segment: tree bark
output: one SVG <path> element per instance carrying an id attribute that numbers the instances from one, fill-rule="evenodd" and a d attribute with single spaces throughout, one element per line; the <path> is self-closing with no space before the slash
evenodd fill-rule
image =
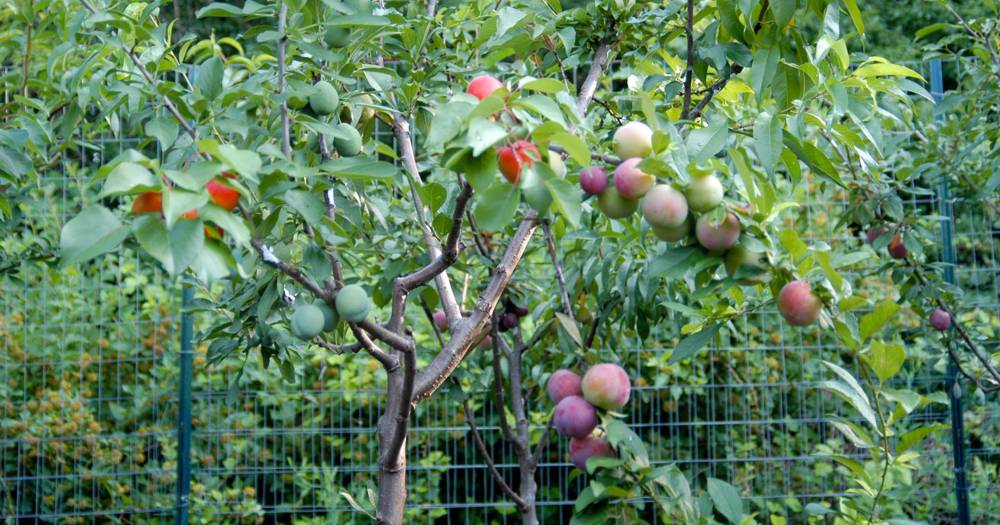
<path id="1" fill-rule="evenodd" d="M 402 525 L 407 495 L 406 486 L 406 449 L 405 438 L 394 457 L 380 457 L 379 464 L 378 498 L 376 520 L 379 525 Z M 379 449 L 385 455 L 392 447 L 392 442 L 398 423 L 394 417 L 399 411 L 400 404 L 410 400 L 403 400 L 403 368 L 398 368 L 388 373 L 387 388 L 387 406 L 379 420 L 378 429 Z"/>
<path id="2" fill-rule="evenodd" d="M 525 509 L 522 513 L 522 525 L 539 525 L 536 504 L 537 484 L 535 478 L 536 465 L 534 459 L 529 455 L 520 458 L 520 478 L 519 493 L 525 504 Z"/>

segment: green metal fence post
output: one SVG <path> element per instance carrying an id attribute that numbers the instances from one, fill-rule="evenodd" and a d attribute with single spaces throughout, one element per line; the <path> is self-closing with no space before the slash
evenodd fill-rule
<path id="1" fill-rule="evenodd" d="M 965 438 L 961 386 L 958 375 L 957 363 L 951 361 L 948 368 L 947 384 L 951 413 L 951 432 L 953 451 L 956 501 L 959 525 L 970 525 L 970 510 L 966 469 Z M 950 284 L 955 284 L 954 266 L 956 262 L 953 238 L 953 211 L 947 177 L 942 175 L 938 190 L 939 213 L 942 218 L 941 230 L 942 252 L 941 260 L 945 263 L 944 280 Z M 930 66 L 931 93 L 936 103 L 943 97 L 943 85 L 942 64 L 940 60 L 932 60 Z"/>
<path id="2" fill-rule="evenodd" d="M 192 383 L 193 367 L 193 317 L 188 310 L 193 300 L 194 294 L 194 287 L 185 280 L 182 295 L 180 362 L 179 395 L 178 440 L 177 485 L 175 525 L 188 525 L 189 501 L 191 478 Z"/>

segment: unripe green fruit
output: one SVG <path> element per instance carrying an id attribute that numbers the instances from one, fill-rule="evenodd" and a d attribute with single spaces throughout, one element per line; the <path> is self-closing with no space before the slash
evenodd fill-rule
<path id="1" fill-rule="evenodd" d="M 697 212 L 706 212 L 721 204 L 724 196 L 724 190 L 721 183 L 718 178 L 713 175 L 697 176 L 692 178 L 686 193 L 689 208 Z"/>
<path id="2" fill-rule="evenodd" d="M 658 239 L 668 242 L 678 242 L 688 237 L 691 228 L 690 221 L 686 221 L 677 227 L 665 227 L 651 226 L 651 230 Z"/>
<path id="3" fill-rule="evenodd" d="M 317 114 L 322 116 L 333 114 L 338 109 L 339 103 L 339 95 L 333 86 L 328 81 L 319 81 L 313 87 L 314 91 L 309 97 L 309 103 L 312 110 Z"/>
<path id="4" fill-rule="evenodd" d="M 324 41 L 328 48 L 341 48 L 346 46 L 350 43 L 351 33 L 350 29 L 346 27 L 331 26 L 327 27 L 324 37 Z"/>
<path id="5" fill-rule="evenodd" d="M 345 123 L 340 123 L 336 128 L 347 138 L 334 137 L 334 145 L 339 154 L 344 157 L 353 157 L 359 154 L 362 150 L 362 138 L 357 129 L 350 125 Z"/>
<path id="6" fill-rule="evenodd" d="M 325 317 L 321 309 L 311 303 L 297 307 L 291 317 L 291 328 L 293 333 L 298 337 L 304 340 L 309 340 L 320 334 L 324 328 L 325 322 Z"/>
<path id="7" fill-rule="evenodd" d="M 609 185 L 605 190 L 598 198 L 598 206 L 607 217 L 614 219 L 618 219 L 627 217 L 635 212 L 639 205 L 639 200 L 627 199 L 622 197 L 614 185 Z"/>
<path id="8" fill-rule="evenodd" d="M 374 118 L 375 114 L 375 109 L 369 106 L 375 103 L 371 96 L 367 94 L 364 94 L 359 97 L 358 101 L 361 105 L 361 111 L 359 121 L 362 125 Z"/>
<path id="9" fill-rule="evenodd" d="M 549 150 L 548 153 L 548 163 L 554 173 L 560 178 L 565 178 L 567 172 L 567 168 L 564 161 L 559 153 Z"/>
<path id="10" fill-rule="evenodd" d="M 552 203 L 552 197 L 547 187 L 542 183 L 536 183 L 522 188 L 522 194 L 526 202 L 535 210 L 541 214 L 547 213 Z"/>
<path id="11" fill-rule="evenodd" d="M 288 96 L 287 103 L 289 108 L 298 110 L 304 108 L 308 102 L 309 94 L 311 91 L 311 86 L 303 82 L 296 80 L 291 80 L 288 82 L 287 91 Z"/>
<path id="12" fill-rule="evenodd" d="M 339 321 L 339 316 L 334 308 L 323 302 L 316 302 L 315 305 L 320 309 L 324 316 L 324 322 L 323 331 L 328 332 L 333 331 Z"/>
<path id="13" fill-rule="evenodd" d="M 345 320 L 351 322 L 357 322 L 362 321 L 366 317 L 372 306 L 371 302 L 365 290 L 359 285 L 353 284 L 343 287 L 338 293 L 335 301 L 337 313 Z"/>
<path id="14" fill-rule="evenodd" d="M 620 159 L 624 160 L 629 158 L 644 157 L 648 155 L 652 152 L 652 140 L 653 132 L 648 126 L 641 122 L 633 121 L 618 128 L 613 137 L 616 152 Z"/>

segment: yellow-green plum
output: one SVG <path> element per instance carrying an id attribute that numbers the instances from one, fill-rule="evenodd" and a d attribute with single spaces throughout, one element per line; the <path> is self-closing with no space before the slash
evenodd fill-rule
<path id="1" fill-rule="evenodd" d="M 675 228 L 684 224 L 688 215 L 688 206 L 685 196 L 668 184 L 657 184 L 645 196 L 642 203 L 642 212 L 647 222 L 652 226 L 662 228 Z"/>
<path id="2" fill-rule="evenodd" d="M 638 200 L 625 198 L 620 195 L 615 186 L 609 185 L 598 198 L 598 206 L 607 217 L 614 219 L 619 219 L 627 217 L 633 214 L 637 209 L 639 204 Z"/>
<path id="3" fill-rule="evenodd" d="M 553 403 L 557 404 L 564 399 L 572 395 L 578 396 L 582 396 L 581 385 L 581 377 L 577 374 L 567 369 L 560 369 L 553 373 L 550 377 L 547 384 L 547 392 Z"/>
<path id="4" fill-rule="evenodd" d="M 818 296 L 813 292 L 809 283 L 801 280 L 793 280 L 784 285 L 780 291 L 777 302 L 779 311 L 785 320 L 790 324 L 796 326 L 806 326 L 815 322 L 818 318 L 822 309 L 822 303 Z"/>
<path id="5" fill-rule="evenodd" d="M 556 406 L 553 417 L 553 425 L 560 434 L 571 437 L 584 437 L 592 432 L 598 423 L 596 411 L 593 405 L 580 396 L 571 395 L 561 400 Z"/>
<path id="6" fill-rule="evenodd" d="M 699 212 L 706 212 L 721 204 L 724 197 L 724 189 L 720 181 L 716 176 L 709 174 L 710 175 L 694 176 L 690 181 L 686 192 L 689 209 Z"/>
<path id="7" fill-rule="evenodd" d="M 638 166 L 642 160 L 641 158 L 629 158 L 621 162 L 614 172 L 614 184 L 618 191 L 624 198 L 631 199 L 637 199 L 642 197 L 652 188 L 656 181 L 655 177 L 642 171 Z"/>
<path id="8" fill-rule="evenodd" d="M 727 212 L 725 217 L 720 224 L 714 224 L 709 214 L 703 215 L 699 218 L 696 224 L 696 236 L 699 243 L 707 250 L 711 252 L 721 252 L 730 248 L 735 245 L 740 236 L 741 228 L 740 223 L 735 214 Z"/>
<path id="9" fill-rule="evenodd" d="M 595 456 L 602 457 L 615 457 L 614 452 L 610 444 L 607 440 L 592 433 L 582 438 L 571 438 L 569 447 L 571 462 L 578 468 L 582 470 L 586 470 L 586 463 L 588 459 Z"/>
<path id="10" fill-rule="evenodd" d="M 603 363 L 591 367 L 585 374 L 581 383 L 581 388 L 585 399 L 595 406 L 607 410 L 621 410 L 629 400 L 631 388 L 630 380 L 626 372 L 621 366 L 611 363 Z"/>
<path id="11" fill-rule="evenodd" d="M 327 81 L 322 80 L 314 84 L 312 93 L 309 97 L 309 104 L 311 109 L 318 115 L 324 116 L 332 114 L 336 112 L 339 105 L 339 96 L 335 88 Z"/>
<path id="12" fill-rule="evenodd" d="M 644 157 L 648 155 L 652 152 L 652 138 L 653 132 L 648 126 L 643 123 L 635 121 L 631 121 L 619 127 L 613 135 L 613 139 L 616 153 L 622 160 L 635 157 Z"/>

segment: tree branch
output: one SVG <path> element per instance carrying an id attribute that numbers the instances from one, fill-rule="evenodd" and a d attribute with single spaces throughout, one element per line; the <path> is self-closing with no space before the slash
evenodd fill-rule
<path id="1" fill-rule="evenodd" d="M 492 323 L 492 335 L 493 339 L 492 354 L 492 362 L 494 377 L 494 387 L 497 405 L 499 412 L 500 426 L 506 439 L 516 446 L 520 446 L 519 442 L 508 422 L 506 416 L 506 401 L 503 380 L 502 370 L 500 365 L 501 345 L 503 341 L 498 329 L 496 318 Z"/>
<path id="2" fill-rule="evenodd" d="M 526 213 L 517 231 L 511 240 L 501 261 L 495 270 L 492 278 L 470 315 L 452 326 L 453 335 L 446 346 L 439 352 L 417 378 L 415 397 L 416 402 L 422 401 L 432 395 L 463 360 L 470 350 L 475 340 L 487 326 L 501 296 L 520 261 L 536 227 L 537 217 L 536 212 L 530 211 Z"/>
<path id="3" fill-rule="evenodd" d="M 540 439 L 531 455 L 531 460 L 534 466 L 540 462 L 541 454 L 547 444 L 547 441 L 553 427 L 554 418 L 549 417 L 548 421 Z"/>
<path id="4" fill-rule="evenodd" d="M 491 456 L 488 451 L 475 423 L 474 414 L 472 414 L 467 398 L 464 395 L 462 400 L 465 416 L 477 447 L 483 457 L 488 469 L 502 490 L 517 506 L 522 512 L 527 510 L 527 503 L 507 483 L 496 467 Z"/>
<path id="5" fill-rule="evenodd" d="M 567 316 L 575 322 L 575 317 L 572 309 L 567 285 L 562 267 L 559 260 L 550 226 L 547 221 L 543 221 L 542 226 L 550 257 L 554 266 L 557 279 L 560 289 L 563 309 Z"/>
<path id="6" fill-rule="evenodd" d="M 603 43 L 599 45 L 594 54 L 588 74 L 580 88 L 577 103 L 577 110 L 584 116 L 596 92 L 597 86 L 602 76 L 607 65 L 611 48 L 611 44 Z"/>
<path id="7" fill-rule="evenodd" d="M 280 4 L 278 16 L 278 31 L 279 35 L 278 50 L 278 94 L 281 100 L 282 151 L 285 157 L 291 159 L 290 127 L 288 105 L 284 98 L 286 87 L 286 58 L 287 36 L 286 31 L 287 5 L 283 0 Z"/>
<path id="8" fill-rule="evenodd" d="M 408 121 L 400 114 L 396 114 L 393 119 L 392 127 L 398 144 L 403 163 L 409 175 L 408 179 L 411 192 L 411 196 L 423 234 L 425 245 L 432 260 L 441 256 L 441 248 L 424 216 L 423 206 L 415 187 L 415 180 L 419 180 L 419 169 L 416 163 L 416 159 Z M 461 318 L 461 313 L 446 271 L 442 271 L 434 277 L 443 308 L 452 328 Z"/>
<path id="9" fill-rule="evenodd" d="M 387 468 L 392 469 L 398 467 L 398 459 L 405 442 L 408 430 L 409 417 L 414 404 L 411 402 L 416 372 L 416 361 L 415 352 L 403 353 L 403 381 L 400 393 L 400 400 L 395 418 L 395 423 L 389 446 L 386 451 L 386 457 L 388 461 Z"/>
<path id="10" fill-rule="evenodd" d="M 687 54 L 685 78 L 684 83 L 683 106 L 681 116 L 681 120 L 688 120 L 690 112 L 692 91 L 693 71 L 695 48 L 693 29 L 694 11 L 694 0 L 687 0 L 687 16 L 685 30 L 686 36 Z"/>
<path id="11" fill-rule="evenodd" d="M 389 374 L 398 367 L 398 362 L 393 357 L 383 350 L 370 338 L 368 334 L 355 323 L 348 323 L 349 327 L 363 348 L 383 366 Z"/>

